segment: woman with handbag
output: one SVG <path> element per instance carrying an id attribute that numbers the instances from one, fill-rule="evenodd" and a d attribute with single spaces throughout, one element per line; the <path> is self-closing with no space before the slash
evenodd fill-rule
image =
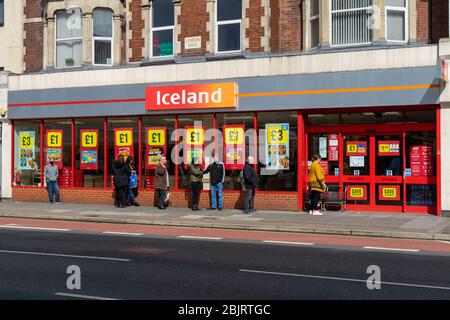
<path id="1" fill-rule="evenodd" d="M 308 214 L 317 215 L 324 215 L 320 210 L 320 204 L 321 194 L 325 191 L 326 187 L 323 170 L 319 162 L 321 157 L 315 154 L 312 158 L 312 163 L 310 167 L 309 178 L 309 183 L 308 188 L 310 192 L 310 198 L 311 208 Z"/>
<path id="2" fill-rule="evenodd" d="M 133 157 L 129 156 L 126 161 L 126 165 L 127 165 L 131 173 L 130 176 L 130 181 L 128 187 L 128 195 L 127 202 L 128 206 L 135 206 L 139 207 L 140 206 L 136 201 L 137 194 L 138 190 L 138 182 L 136 170 Z"/>

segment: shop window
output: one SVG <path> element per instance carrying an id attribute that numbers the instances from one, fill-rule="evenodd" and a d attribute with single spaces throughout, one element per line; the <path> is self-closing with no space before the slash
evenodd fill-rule
<path id="1" fill-rule="evenodd" d="M 151 50 L 151 56 L 156 57 L 173 56 L 174 21 L 174 8 L 172 0 L 159 0 L 157 1 L 153 1 L 152 10 L 152 26 L 151 37 L 152 41 Z"/>
<path id="2" fill-rule="evenodd" d="M 366 176 L 370 175 L 370 158 L 371 151 L 369 139 L 369 136 L 347 135 L 343 137 L 343 147 L 344 153 L 343 157 L 344 161 L 344 175 L 357 176 Z"/>
<path id="3" fill-rule="evenodd" d="M 58 166 L 59 170 L 58 183 L 61 188 L 72 186 L 72 141 L 72 119 L 57 119 L 55 120 L 44 120 L 44 167 L 50 159 L 54 160 L 56 166 Z M 77 175 L 74 179 L 78 179 Z"/>
<path id="4" fill-rule="evenodd" d="M 331 35 L 332 37 L 331 42 L 333 46 L 351 45 L 370 44 L 372 40 L 372 30 L 369 23 L 372 13 L 372 0 L 361 0 L 357 1 L 347 0 L 331 0 Z"/>
<path id="5" fill-rule="evenodd" d="M 264 113 L 258 113 L 257 118 L 258 127 L 259 145 L 258 159 L 259 167 L 259 184 L 258 186 L 260 190 L 275 191 L 297 191 L 297 165 L 298 159 L 297 114 L 296 112 L 268 112 Z"/>
<path id="6" fill-rule="evenodd" d="M 405 112 L 406 122 L 411 123 L 435 123 L 436 121 L 436 112 L 433 108 L 433 110 L 415 111 L 407 111 Z"/>
<path id="7" fill-rule="evenodd" d="M 224 183 L 224 190 L 241 190 L 242 188 L 239 178 L 239 176 L 242 166 L 248 156 L 254 156 L 255 152 L 255 141 L 256 143 L 254 128 L 254 113 L 232 113 L 230 114 L 217 114 L 217 123 L 218 129 L 222 134 L 223 140 L 217 144 L 219 144 L 218 151 L 220 160 L 224 163 L 226 170 L 226 175 Z M 243 132 L 239 129 L 242 128 L 244 133 L 242 141 L 238 136 L 237 132 Z M 237 143 L 234 145 L 228 142 L 235 139 L 238 142 L 244 142 L 242 143 Z M 234 136 L 232 137 L 226 136 L 226 134 Z M 227 132 L 225 132 L 225 128 L 227 128 Z"/>
<path id="8" fill-rule="evenodd" d="M 318 46 L 320 41 L 320 22 L 319 18 L 320 14 L 320 1 L 318 0 L 310 0 L 310 19 L 309 17 L 310 23 L 310 48 L 314 48 Z"/>
<path id="9" fill-rule="evenodd" d="M 436 206 L 436 185 L 418 184 L 407 185 L 407 206 L 419 206 L 432 207 Z"/>
<path id="10" fill-rule="evenodd" d="M 368 112 L 356 113 L 345 113 L 341 114 L 341 122 L 344 124 L 373 124 L 394 123 L 400 123 L 404 122 L 404 117 L 402 112 L 393 111 L 381 112 L 376 112 L 366 111 Z"/>
<path id="11" fill-rule="evenodd" d="M 143 126 L 142 149 L 143 154 L 141 158 L 145 160 L 142 163 L 143 180 L 141 186 L 148 188 L 153 188 L 154 186 L 155 168 L 159 161 L 160 156 L 165 153 L 167 160 L 167 167 L 170 179 L 169 184 L 171 189 L 175 189 L 175 169 L 176 165 L 172 155 L 175 145 L 175 141 L 172 141 L 171 136 L 175 129 L 176 120 L 176 116 L 163 116 L 159 117 L 142 117 Z M 165 133 L 164 137 L 161 135 L 162 129 Z"/>
<path id="12" fill-rule="evenodd" d="M 104 118 L 99 118 L 97 119 L 79 119 L 75 121 L 76 145 L 75 150 L 75 165 L 76 171 L 75 175 L 76 179 L 74 182 L 74 187 L 99 188 L 104 188 Z"/>
<path id="13" fill-rule="evenodd" d="M 376 148 L 376 176 L 403 176 L 403 142 L 402 135 L 384 135 L 382 136 L 376 136 L 375 146 Z"/>
<path id="14" fill-rule="evenodd" d="M 81 17 L 81 11 L 78 9 L 70 12 L 62 11 L 56 13 L 56 67 L 60 68 L 81 66 L 82 60 L 82 40 Z"/>
<path id="15" fill-rule="evenodd" d="M 420 131 L 416 132 L 406 132 L 406 160 L 405 177 L 434 177 L 436 174 L 436 161 L 435 157 L 436 151 L 436 133 L 431 131 Z"/>
<path id="16" fill-rule="evenodd" d="M 193 158 L 198 158 L 201 162 L 201 168 L 206 168 L 206 165 L 212 161 L 211 157 L 214 152 L 214 137 L 213 130 L 207 130 L 210 129 L 214 129 L 214 116 L 211 114 L 196 115 L 191 114 L 187 115 L 181 115 L 178 119 L 178 127 L 182 133 L 184 129 L 184 135 L 179 134 L 178 153 L 178 158 L 179 162 L 178 167 L 178 183 L 179 189 L 190 189 L 189 171 L 188 170 L 190 164 Z M 208 184 L 204 183 L 202 188 L 207 189 L 208 188 Z"/>
<path id="17" fill-rule="evenodd" d="M 112 10 L 99 8 L 93 10 L 93 49 L 94 65 L 106 65 L 111 66 L 113 63 L 113 14 Z"/>
<path id="18" fill-rule="evenodd" d="M 0 27 L 4 26 L 4 0 L 0 0 Z"/>
<path id="19" fill-rule="evenodd" d="M 14 124 L 14 144 L 15 148 L 14 153 L 14 179 L 13 184 L 17 186 L 41 186 L 40 178 L 42 167 L 40 159 L 41 154 L 40 133 L 40 121 L 16 121 Z"/>
<path id="20" fill-rule="evenodd" d="M 338 134 L 334 133 L 319 133 L 315 134 L 308 134 L 308 159 L 310 162 L 314 155 L 321 155 L 321 161 L 320 163 L 324 171 L 325 175 L 339 176 L 339 138 Z"/>
<path id="21" fill-rule="evenodd" d="M 107 187 L 112 187 L 112 167 L 119 154 L 123 155 L 126 159 L 129 156 L 133 156 L 136 167 L 139 167 L 140 163 L 139 157 L 137 157 L 139 149 L 139 140 L 138 127 L 139 119 L 136 117 L 113 117 L 108 119 L 108 134 L 107 138 L 108 144 L 108 160 L 107 158 L 109 177 Z"/>
<path id="22" fill-rule="evenodd" d="M 241 50 L 241 34 L 242 12 L 242 0 L 216 0 L 216 32 L 217 37 L 216 48 L 216 52 L 235 52 Z"/>
<path id="23" fill-rule="evenodd" d="M 407 0 L 386 0 L 385 5 L 386 27 L 386 37 L 387 41 L 394 42 L 406 42 L 408 37 L 408 29 L 407 6 Z"/>
<path id="24" fill-rule="evenodd" d="M 312 115 L 308 115 L 308 124 L 311 125 L 334 125 L 339 124 L 339 114 L 310 114 Z"/>

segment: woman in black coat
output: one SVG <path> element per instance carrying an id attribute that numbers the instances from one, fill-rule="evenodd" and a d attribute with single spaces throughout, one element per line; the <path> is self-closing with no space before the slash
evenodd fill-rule
<path id="1" fill-rule="evenodd" d="M 114 163 L 112 167 L 112 171 L 114 178 L 114 183 L 116 195 L 116 207 L 123 208 L 127 207 L 127 196 L 129 180 L 131 173 L 129 166 L 126 165 L 123 155 L 119 155 L 117 159 Z"/>

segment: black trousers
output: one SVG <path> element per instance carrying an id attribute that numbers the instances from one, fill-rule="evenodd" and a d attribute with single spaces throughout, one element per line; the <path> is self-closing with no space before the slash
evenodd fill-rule
<path id="1" fill-rule="evenodd" d="M 321 196 L 321 192 L 313 190 L 310 193 L 311 210 L 318 210 L 320 209 L 319 204 Z"/>
<path id="2" fill-rule="evenodd" d="M 256 188 L 246 188 L 245 203 L 245 210 L 248 211 L 255 208 L 254 207 L 255 189 Z"/>
<path id="3" fill-rule="evenodd" d="M 124 187 L 116 187 L 116 201 L 118 206 L 125 206 L 127 205 L 128 193 L 128 187 L 126 186 L 122 186 Z"/>
<path id="4" fill-rule="evenodd" d="M 167 195 L 167 190 L 158 189 L 159 191 L 158 202 L 158 206 L 159 208 L 167 206 L 166 205 L 166 200 L 165 202 Z"/>
<path id="5" fill-rule="evenodd" d="M 202 182 L 191 182 L 192 198 L 192 207 L 198 207 L 199 203 L 200 193 L 202 189 Z"/>

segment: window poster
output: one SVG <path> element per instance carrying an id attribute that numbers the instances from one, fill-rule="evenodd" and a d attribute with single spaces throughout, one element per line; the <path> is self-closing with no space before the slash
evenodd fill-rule
<path id="1" fill-rule="evenodd" d="M 224 165 L 227 170 L 239 170 L 243 168 L 245 164 L 245 125 L 223 125 L 224 143 L 224 151 L 225 161 Z"/>
<path id="2" fill-rule="evenodd" d="M 390 141 L 378 141 L 378 156 L 400 156 L 400 141 L 398 140 L 394 140 Z"/>
<path id="3" fill-rule="evenodd" d="M 410 149 L 410 156 L 411 176 L 434 176 L 433 146 L 423 145 L 419 146 L 412 146 Z"/>
<path id="4" fill-rule="evenodd" d="M 205 141 L 205 127 L 193 126 L 185 126 L 184 150 L 184 160 L 185 168 L 188 168 L 191 163 L 193 159 L 197 159 L 201 164 L 202 169 L 205 167 L 203 157 L 203 153 Z"/>
<path id="5" fill-rule="evenodd" d="M 35 140 L 36 136 L 35 131 L 20 131 L 19 134 L 20 159 L 19 168 L 27 170 L 37 170 L 37 165 L 35 157 Z"/>
<path id="6" fill-rule="evenodd" d="M 319 154 L 322 159 L 326 159 L 327 157 L 327 137 L 319 137 Z"/>
<path id="7" fill-rule="evenodd" d="M 379 200 L 386 201 L 399 201 L 400 199 L 400 185 L 380 185 L 379 184 L 378 189 Z"/>
<path id="8" fill-rule="evenodd" d="M 283 170 L 289 170 L 289 127 L 289 123 L 275 123 L 271 124 L 266 124 L 265 128 L 266 128 L 266 169 Z"/>
<path id="9" fill-rule="evenodd" d="M 347 156 L 366 156 L 367 154 L 367 141 L 348 141 L 346 145 L 346 148 Z"/>
<path id="10" fill-rule="evenodd" d="M 337 134 L 329 134 L 328 137 L 328 160 L 331 161 L 339 161 L 339 138 Z"/>
<path id="11" fill-rule="evenodd" d="M 166 139 L 167 127 L 147 127 L 146 130 L 147 143 L 146 144 L 146 169 L 154 169 L 158 164 L 161 156 L 166 156 L 166 152 L 167 148 L 166 143 Z"/>
<path id="12" fill-rule="evenodd" d="M 87 129 L 85 130 L 80 130 L 80 141 L 81 139 L 80 148 L 80 170 L 98 170 L 98 129 Z"/>
<path id="13" fill-rule="evenodd" d="M 126 160 L 129 156 L 133 156 L 134 154 L 133 132 L 133 128 L 117 128 L 115 129 L 114 130 L 114 139 L 115 153 L 115 157 L 116 159 L 119 155 L 123 155 L 125 159 Z"/>
<path id="14" fill-rule="evenodd" d="M 367 190 L 367 185 L 352 185 L 346 187 L 347 193 L 347 200 L 357 200 L 364 201 L 368 199 Z"/>
<path id="15" fill-rule="evenodd" d="M 47 164 L 51 160 L 53 160 L 58 169 L 62 170 L 63 150 L 63 130 L 47 130 L 46 133 L 47 158 Z"/>
<path id="16" fill-rule="evenodd" d="M 350 167 L 365 167 L 365 157 L 363 156 L 351 156 L 350 155 L 349 160 Z"/>

